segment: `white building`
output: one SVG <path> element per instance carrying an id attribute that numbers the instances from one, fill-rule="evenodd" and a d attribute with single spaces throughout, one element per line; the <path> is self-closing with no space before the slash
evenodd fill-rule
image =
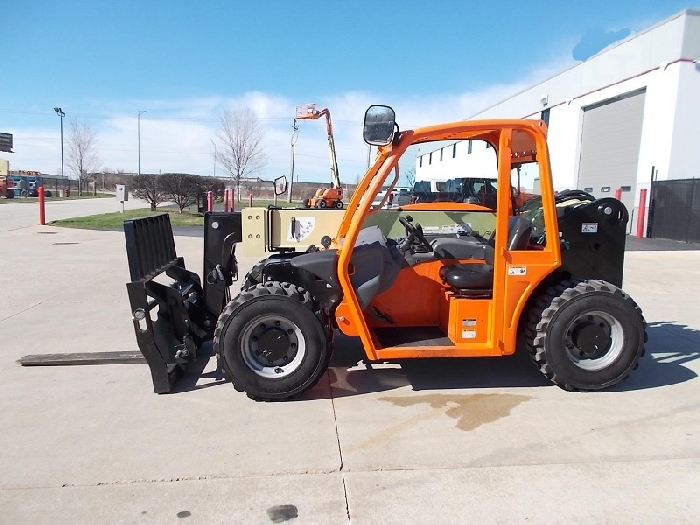
<path id="1" fill-rule="evenodd" d="M 576 188 L 585 189 L 599 197 L 613 194 L 620 187 L 623 201 L 631 213 L 637 208 L 641 189 L 650 187 L 652 179 L 662 180 L 691 178 L 698 174 L 695 157 L 700 143 L 700 10 L 686 10 L 614 44 L 592 57 L 469 118 L 541 118 L 548 123 L 548 139 L 555 189 Z M 416 180 L 454 177 L 454 163 L 469 162 L 470 155 L 457 153 L 454 158 L 446 147 L 433 152 L 431 162 L 426 161 L 431 152 L 421 151 L 416 163 Z M 523 181 L 523 187 L 532 187 L 533 179 Z"/>

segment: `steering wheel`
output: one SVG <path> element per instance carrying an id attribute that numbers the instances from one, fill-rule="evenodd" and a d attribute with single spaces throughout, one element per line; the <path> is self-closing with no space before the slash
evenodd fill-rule
<path id="1" fill-rule="evenodd" d="M 405 217 L 399 217 L 399 221 L 405 228 L 408 234 L 406 244 L 409 245 L 414 238 L 418 240 L 427 250 L 431 252 L 433 251 L 433 247 L 425 237 L 422 228 L 419 223 L 414 226 L 411 222 L 413 219 L 409 216 Z"/>

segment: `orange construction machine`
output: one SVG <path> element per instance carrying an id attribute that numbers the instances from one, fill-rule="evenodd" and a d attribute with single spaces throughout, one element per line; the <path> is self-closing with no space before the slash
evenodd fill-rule
<path id="1" fill-rule="evenodd" d="M 349 202 L 340 225 L 307 251 L 275 253 L 260 263 L 255 276 L 248 275 L 240 292 L 232 289 L 237 270 L 234 248 L 244 240 L 241 215 L 217 213 L 204 216 L 204 279 L 187 270 L 176 255 L 168 215 L 125 221 L 131 281 L 128 286 L 137 339 L 153 373 L 155 391 L 170 391 L 170 381 L 204 340 L 212 339 L 219 366 L 236 389 L 257 400 L 284 400 L 312 388 L 328 369 L 336 332 L 358 337 L 368 361 L 460 357 L 499 357 L 514 354 L 519 341 L 543 375 L 565 390 L 598 390 L 613 386 L 636 369 L 646 341 L 645 322 L 638 304 L 621 289 L 628 213 L 623 203 L 611 197 L 597 199 L 581 190 L 554 192 L 543 120 L 467 120 L 401 131 L 389 106 L 370 106 L 364 117 L 364 140 L 379 151 Z M 522 166 L 540 181 L 540 193 L 518 207 L 510 191 L 498 191 L 494 209 L 475 203 L 433 202 L 393 211 L 372 206 L 387 181 L 388 193 L 397 185 L 400 158 L 415 162 L 416 147 L 449 141 L 484 141 L 494 148 L 498 188 L 517 187 Z M 178 282 L 168 287 L 152 279 L 165 269 Z M 158 305 L 157 320 L 148 313 Z"/>
<path id="2" fill-rule="evenodd" d="M 331 120 L 330 111 L 326 108 L 319 110 L 315 104 L 296 105 L 296 119 L 317 119 L 325 116 L 327 131 L 330 156 L 331 184 L 331 188 L 319 188 L 313 197 L 304 201 L 304 207 L 309 208 L 313 207 L 322 209 L 329 208 L 343 209 L 343 192 L 339 177 L 336 152 Z"/>

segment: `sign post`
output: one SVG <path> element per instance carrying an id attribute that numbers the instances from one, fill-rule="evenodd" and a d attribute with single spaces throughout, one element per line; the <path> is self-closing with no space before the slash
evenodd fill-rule
<path id="1" fill-rule="evenodd" d="M 116 187 L 116 197 L 117 201 L 121 203 L 121 213 L 124 213 L 124 202 L 128 200 L 128 192 L 125 185 L 117 184 Z"/>

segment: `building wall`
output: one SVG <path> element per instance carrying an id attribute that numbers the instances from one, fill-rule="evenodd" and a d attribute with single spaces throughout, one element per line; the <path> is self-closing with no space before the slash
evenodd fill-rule
<path id="1" fill-rule="evenodd" d="M 659 172 L 659 180 L 670 179 L 678 179 L 700 177 L 700 168 L 698 164 L 698 150 L 700 130 L 700 64 L 690 63 L 680 64 L 680 71 L 679 86 L 672 137 L 672 147 L 666 178 Z"/>
<path id="2" fill-rule="evenodd" d="M 662 63 L 674 61 L 684 55 L 684 37 L 686 25 L 693 26 L 700 18 L 700 11 L 688 11 L 678 14 L 646 30 L 635 34 L 620 42 L 615 44 L 584 62 L 576 65 L 481 112 L 469 118 L 520 118 L 537 113 L 546 107 L 556 106 L 565 103 L 574 98 L 656 68 Z M 546 95 L 547 103 L 542 105 L 542 95 Z M 690 45 L 686 51 L 693 51 Z"/>
<path id="3" fill-rule="evenodd" d="M 480 140 L 462 141 L 448 144 L 436 150 L 427 149 L 423 151 L 419 150 L 419 154 L 416 158 L 416 181 L 424 181 L 434 179 L 440 179 L 444 180 L 462 177 L 496 177 L 497 173 L 495 149 L 486 147 L 487 143 Z M 432 152 L 432 162 L 429 158 Z M 469 143 L 471 141 L 471 153 Z M 442 161 L 441 156 L 440 150 L 442 150 Z M 456 150 L 452 150 L 456 145 Z"/>
<path id="4" fill-rule="evenodd" d="M 700 58 L 700 10 L 686 10 L 674 16 L 607 48 L 593 57 L 469 118 L 540 118 L 542 110 L 549 109 L 548 141 L 555 189 L 576 187 L 579 167 L 583 113 L 585 107 L 640 89 L 646 89 L 643 128 L 638 163 L 636 197 L 641 188 L 649 187 L 653 167 L 660 180 L 693 176 L 692 156 L 697 148 L 697 132 L 700 121 L 700 66 L 691 61 Z M 430 175 L 436 178 L 447 175 L 442 173 L 443 166 L 435 162 L 430 167 Z M 530 171 L 523 178 L 521 187 L 532 188 L 534 176 Z M 474 160 L 458 156 L 457 161 L 465 162 Z M 449 164 L 448 172 L 454 172 L 455 166 Z"/>

